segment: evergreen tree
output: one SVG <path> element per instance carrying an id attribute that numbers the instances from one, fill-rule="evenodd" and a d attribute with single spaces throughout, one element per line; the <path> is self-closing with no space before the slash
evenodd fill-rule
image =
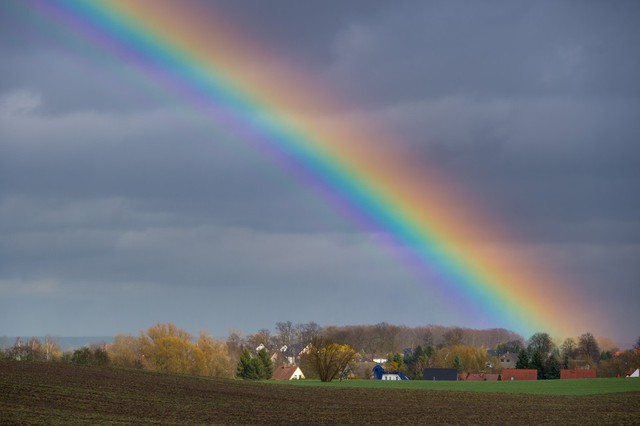
<path id="1" fill-rule="evenodd" d="M 259 380 L 264 378 L 265 372 L 265 368 L 263 363 L 261 359 L 257 357 L 251 359 L 250 364 L 250 368 L 249 373 L 247 378 L 253 380 Z"/>
<path id="2" fill-rule="evenodd" d="M 412 378 L 417 379 L 422 378 L 422 372 L 428 365 L 429 358 L 432 353 L 432 347 L 427 347 L 428 352 L 423 349 L 419 344 L 415 349 L 412 354 L 404 357 L 404 361 L 406 369 Z"/>
<path id="3" fill-rule="evenodd" d="M 251 356 L 248 350 L 244 349 L 240 358 L 238 362 L 236 373 L 237 377 L 245 379 L 252 379 L 255 374 L 255 366 L 253 365 Z"/>
<path id="4" fill-rule="evenodd" d="M 547 360 L 544 365 L 544 379 L 560 379 L 560 371 L 561 367 L 560 363 L 555 356 L 550 356 Z"/>
<path id="5" fill-rule="evenodd" d="M 267 350 L 263 349 L 259 351 L 256 357 L 252 357 L 250 353 L 247 349 L 244 349 L 237 365 L 236 376 L 244 379 L 253 380 L 270 379 L 273 374 L 273 364 L 270 359 Z"/>
<path id="6" fill-rule="evenodd" d="M 538 380 L 540 380 L 544 378 L 544 359 L 542 353 L 536 350 L 533 354 L 531 361 L 529 365 L 529 368 L 534 369 L 536 369 L 538 373 L 537 376 L 538 376 Z"/>
<path id="7" fill-rule="evenodd" d="M 456 370 L 461 371 L 464 369 L 461 358 L 457 355 L 456 355 L 453 361 L 453 366 Z"/>
<path id="8" fill-rule="evenodd" d="M 529 368 L 529 358 L 528 353 L 524 348 L 520 350 L 516 364 L 516 368 L 519 369 L 525 369 Z"/>
<path id="9" fill-rule="evenodd" d="M 262 348 L 258 353 L 258 357 L 257 358 L 262 366 L 262 371 L 260 375 L 260 379 L 270 379 L 273 375 L 274 370 L 273 368 L 273 364 L 266 349 Z"/>

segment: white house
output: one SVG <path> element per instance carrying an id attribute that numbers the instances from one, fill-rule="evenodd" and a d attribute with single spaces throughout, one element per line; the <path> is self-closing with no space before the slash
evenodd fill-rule
<path id="1" fill-rule="evenodd" d="M 382 375 L 381 380 L 402 380 L 402 379 L 399 374 L 393 373 L 385 373 L 383 374 Z"/>
<path id="2" fill-rule="evenodd" d="M 277 380 L 300 380 L 305 379 L 305 377 L 301 370 L 298 366 L 283 366 L 285 365 L 275 368 L 272 379 Z"/>

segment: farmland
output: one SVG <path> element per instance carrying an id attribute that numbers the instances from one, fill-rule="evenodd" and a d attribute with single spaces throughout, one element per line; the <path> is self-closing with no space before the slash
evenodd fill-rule
<path id="1" fill-rule="evenodd" d="M 310 382 L 311 386 L 298 386 L 211 379 L 109 368 L 81 367 L 59 363 L 37 363 L 0 361 L 0 424 L 285 424 L 440 423 L 472 424 L 485 423 L 636 424 L 640 414 L 640 390 L 579 396 L 569 395 L 527 394 L 516 391 L 512 393 L 478 392 L 410 388 L 394 385 L 392 389 L 342 383 L 323 384 Z"/>
<path id="2" fill-rule="evenodd" d="M 427 381 L 421 380 L 407 381 L 355 380 L 340 382 L 322 383 L 314 380 L 292 381 L 287 383 L 297 386 L 314 386 L 360 388 L 408 389 L 419 390 L 497 393 L 506 393 L 573 396 L 582 395 L 597 395 L 610 393 L 631 392 L 640 392 L 640 380 L 612 378 L 600 378 L 598 379 L 561 380 L 521 381 L 508 382 L 492 381 Z M 283 382 L 274 382 L 280 384 Z"/>

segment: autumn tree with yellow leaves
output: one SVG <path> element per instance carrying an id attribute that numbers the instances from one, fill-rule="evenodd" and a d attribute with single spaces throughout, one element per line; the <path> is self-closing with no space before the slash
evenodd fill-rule
<path id="1" fill-rule="evenodd" d="M 355 359 L 356 352 L 351 346 L 344 344 L 339 344 L 320 336 L 314 338 L 305 350 L 302 356 L 302 361 L 304 366 L 314 372 L 322 382 L 331 382 L 335 377 L 344 378 Z"/>
<path id="2" fill-rule="evenodd" d="M 138 338 L 128 335 L 118 335 L 107 349 L 112 363 L 119 366 L 143 368 L 147 370 L 183 374 L 189 374 L 213 377 L 233 377 L 233 369 L 228 354 L 226 345 L 201 331 L 199 338 L 195 341 L 190 334 L 171 323 L 156 324 L 140 334 Z"/>

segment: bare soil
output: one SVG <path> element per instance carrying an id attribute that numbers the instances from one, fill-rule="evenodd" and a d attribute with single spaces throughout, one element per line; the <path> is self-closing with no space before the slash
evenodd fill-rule
<path id="1" fill-rule="evenodd" d="M 640 424 L 640 392 L 632 392 L 585 396 L 561 396 L 481 393 L 400 389 L 369 389 L 326 387 L 299 387 L 161 374 L 132 370 L 77 366 L 59 363 L 39 363 L 0 361 L 0 425 L 82 424 L 172 424 L 478 424 Z"/>

